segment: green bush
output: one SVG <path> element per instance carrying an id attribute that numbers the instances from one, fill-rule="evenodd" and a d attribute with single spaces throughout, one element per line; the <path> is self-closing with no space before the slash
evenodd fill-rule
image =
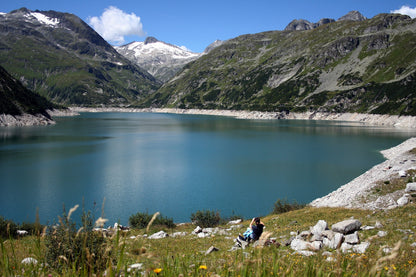
<path id="1" fill-rule="evenodd" d="M 221 218 L 219 212 L 216 212 L 207 210 L 201 211 L 200 210 L 195 213 L 192 214 L 190 218 L 193 223 L 204 228 L 209 227 L 214 227 L 220 224 Z"/>
<path id="2" fill-rule="evenodd" d="M 20 224 L 16 223 L 13 221 L 0 216 L 0 238 L 7 239 L 12 238 L 16 238 L 18 237 L 17 230 L 24 230 L 28 232 L 28 234 L 33 235 L 39 235 L 44 227 L 44 226 L 37 222 L 33 223 L 23 222 L 25 223 Z"/>
<path id="3" fill-rule="evenodd" d="M 16 232 L 18 229 L 18 225 L 12 221 L 10 220 L 5 219 L 4 217 L 0 216 L 0 237 L 4 239 L 8 239 L 12 237 L 16 237 Z"/>
<path id="4" fill-rule="evenodd" d="M 76 271 L 87 272 L 96 272 L 105 269 L 108 264 L 110 264 L 111 255 L 110 251 L 106 251 L 107 245 L 106 240 L 101 232 L 94 232 L 92 224 L 93 220 L 90 212 L 86 213 L 84 210 L 82 217 L 83 226 L 77 230 L 75 222 L 71 220 L 69 216 L 65 215 L 65 210 L 63 216 L 60 220 L 60 224 L 49 228 L 45 239 L 46 251 L 46 259 L 47 263 L 58 271 L 62 270 L 69 265 Z"/>
<path id="5" fill-rule="evenodd" d="M 300 204 L 295 201 L 294 201 L 291 203 L 288 202 L 287 199 L 281 200 L 283 199 L 278 199 L 274 204 L 274 208 L 272 212 L 274 214 L 279 214 L 283 213 L 300 209 L 304 208 L 307 205 L 303 204 Z"/>
<path id="6" fill-rule="evenodd" d="M 146 228 L 151 220 L 153 215 L 152 215 L 148 213 L 143 213 L 139 212 L 129 217 L 129 223 L 132 228 L 141 229 Z M 172 218 L 168 218 L 161 215 L 160 215 L 158 216 L 157 216 L 153 223 L 153 225 L 160 225 L 168 227 L 166 228 L 171 228 L 175 227 L 175 225 Z"/>

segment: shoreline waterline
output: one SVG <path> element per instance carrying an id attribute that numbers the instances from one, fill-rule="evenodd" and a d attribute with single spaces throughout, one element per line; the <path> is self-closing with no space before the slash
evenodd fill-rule
<path id="1" fill-rule="evenodd" d="M 283 112 L 265 112 L 241 110 L 217 110 L 195 109 L 161 108 L 116 108 L 110 107 L 96 108 L 74 107 L 70 107 L 70 110 L 74 112 L 118 112 L 139 113 L 143 112 L 198 115 L 226 116 L 241 119 L 268 120 L 290 119 L 291 120 L 321 120 L 345 122 L 357 123 L 370 126 L 382 126 L 400 128 L 416 128 L 416 116 L 405 116 L 391 115 L 371 114 L 349 113 L 334 113 L 312 112 L 301 113 Z"/>

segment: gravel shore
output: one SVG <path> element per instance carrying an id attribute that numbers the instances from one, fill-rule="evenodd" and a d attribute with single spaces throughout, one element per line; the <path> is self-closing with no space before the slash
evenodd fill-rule
<path id="1" fill-rule="evenodd" d="M 412 169 L 416 169 L 416 156 L 408 152 L 416 147 L 416 138 L 410 138 L 399 145 L 381 152 L 387 160 L 375 166 L 363 174 L 331 193 L 321 198 L 316 199 L 309 205 L 316 207 L 341 207 L 367 209 L 375 210 L 376 209 L 387 209 L 397 207 L 397 200 L 403 195 L 404 191 L 398 191 L 382 196 L 372 198 L 371 189 L 375 187 L 377 183 L 387 181 L 393 178 L 399 178 L 405 171 Z"/>
<path id="2" fill-rule="evenodd" d="M 204 115 L 227 116 L 242 119 L 263 119 L 267 120 L 276 119 L 321 120 L 325 120 L 360 123 L 364 125 L 379 126 L 385 126 L 403 128 L 416 128 L 416 116 L 379 115 L 352 113 L 325 113 L 313 112 L 302 113 L 270 112 L 248 111 L 224 110 L 187 109 L 165 108 L 148 108 L 144 109 L 126 108 L 88 108 L 74 107 L 70 109 L 76 112 L 145 112 L 164 113 L 185 114 Z"/>

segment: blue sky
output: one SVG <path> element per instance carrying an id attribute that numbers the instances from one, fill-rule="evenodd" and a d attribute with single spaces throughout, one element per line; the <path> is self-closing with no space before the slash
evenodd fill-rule
<path id="1" fill-rule="evenodd" d="M 0 12 L 7 12 L 24 7 L 33 10 L 53 10 L 63 12 L 73 13 L 88 23 L 113 45 L 125 44 L 134 41 L 142 41 L 148 36 L 153 36 L 160 40 L 180 46 L 184 46 L 195 52 L 201 52 L 211 43 L 217 39 L 224 40 L 245 34 L 273 30 L 283 30 L 288 23 L 294 19 L 305 19 L 315 23 L 322 18 L 332 18 L 337 19 L 352 10 L 358 10 L 365 16 L 369 18 L 380 13 L 386 13 L 408 7 L 406 13 L 410 12 L 416 17 L 416 0 L 411 1 L 391 0 L 350 0 L 346 1 L 320 0 L 315 1 L 307 0 L 286 1 L 274 0 L 258 0 L 254 1 L 238 0 L 212 0 L 208 1 L 168 0 L 126 0 L 122 1 L 106 0 L 81 0 L 61 1 L 39 0 L 14 0 L 12 1 L 3 1 L 0 7 Z M 406 9 L 402 9 L 404 14 Z"/>

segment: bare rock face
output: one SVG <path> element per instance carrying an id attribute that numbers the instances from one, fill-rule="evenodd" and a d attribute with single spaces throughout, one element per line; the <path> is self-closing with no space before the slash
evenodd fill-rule
<path id="1" fill-rule="evenodd" d="M 287 31 L 294 31 L 309 30 L 314 29 L 314 24 L 306 20 L 302 19 L 299 20 L 295 19 L 288 24 L 284 30 Z"/>
<path id="2" fill-rule="evenodd" d="M 338 19 L 338 21 L 347 21 L 345 20 L 354 21 L 363 21 L 367 19 L 367 18 L 360 13 L 361 12 L 356 11 L 352 11 Z"/>

